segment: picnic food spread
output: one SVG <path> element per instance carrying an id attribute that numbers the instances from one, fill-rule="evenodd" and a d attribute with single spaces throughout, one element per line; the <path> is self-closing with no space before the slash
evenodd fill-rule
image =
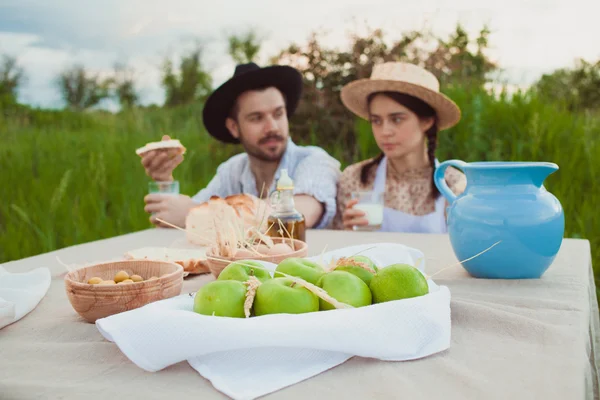
<path id="1" fill-rule="evenodd" d="M 194 307 L 195 311 L 205 314 L 236 317 L 277 313 L 300 313 L 363 306 L 425 295 L 429 290 L 426 277 L 412 265 L 398 263 L 381 268 L 367 256 L 357 254 L 347 257 L 341 257 L 326 266 L 303 258 L 307 253 L 304 216 L 295 209 L 293 198 L 294 183 L 284 168 L 277 182 L 276 191 L 269 196 L 273 209 L 260 199 L 243 193 L 223 198 L 216 196 L 190 209 L 186 217 L 184 230 L 189 243 L 202 248 L 202 253 L 184 254 L 186 250 L 148 247 L 130 251 L 125 254 L 125 259 L 175 262 L 184 267 L 186 274 L 210 272 L 218 279 L 198 289 Z M 94 285 L 125 284 L 144 281 L 139 274 L 130 276 L 124 271 L 120 271 L 111 279 L 92 276 L 87 282 Z M 173 148 L 185 153 L 185 148 L 177 139 L 149 143 L 135 152 L 141 154 L 152 150 Z M 272 277 L 261 261 L 277 263 Z M 241 286 L 227 281 L 241 282 Z"/>
<path id="2" fill-rule="evenodd" d="M 100 320 L 97 325 L 84 323 L 67 302 L 61 280 L 65 267 L 55 262 L 56 257 L 70 265 L 120 257 L 127 248 L 174 245 L 186 240 L 182 233 L 173 229 L 149 229 L 137 233 L 81 246 L 3 266 L 10 272 L 21 273 L 48 263 L 53 277 L 50 290 L 32 314 L 1 330 L 6 346 L 0 346 L 3 360 L 5 395 L 11 398 L 27 398 L 40 392 L 51 398 L 74 398 L 99 379 L 102 389 L 90 392 L 88 397 L 100 399 L 125 393 L 135 398 L 138 393 L 150 398 L 164 391 L 164 385 L 177 388 L 176 397 L 252 399 L 271 392 L 265 399 L 301 399 L 311 392 L 315 398 L 339 397 L 348 398 L 396 397 L 400 386 L 415 398 L 475 399 L 488 397 L 524 399 L 534 396 L 548 399 L 583 398 L 594 382 L 585 383 L 581 377 L 595 370 L 593 362 L 585 363 L 587 357 L 594 357 L 593 349 L 586 352 L 586 343 L 597 335 L 597 330 L 587 334 L 586 320 L 596 313 L 585 312 L 595 293 L 591 272 L 589 246 L 584 240 L 567 240 L 556 262 L 542 280 L 518 281 L 495 281 L 470 278 L 461 267 L 451 268 L 440 274 L 452 293 L 451 340 L 435 350 L 444 352 L 432 357 L 419 352 L 420 359 L 413 362 L 380 362 L 372 358 L 352 357 L 351 342 L 362 347 L 380 345 L 383 354 L 390 354 L 391 346 L 411 343 L 401 335 L 381 332 L 395 320 L 404 326 L 413 326 L 404 317 L 410 315 L 401 306 L 435 299 L 435 292 L 412 299 L 381 303 L 366 307 L 299 314 L 274 314 L 252 318 L 219 318 L 193 313 L 193 294 L 213 277 L 208 275 L 185 278 L 182 295 Z M 331 258 L 347 257 L 369 247 L 375 247 L 362 253 L 382 266 L 402 260 L 396 246 L 383 246 L 378 243 L 404 243 L 427 254 L 425 272 L 431 275 L 455 261 L 450 245 L 443 236 L 405 235 L 320 231 L 308 231 L 308 243 L 312 248 L 311 259 L 329 264 Z M 282 365 L 278 363 L 287 353 L 274 347 L 302 335 L 307 348 L 338 346 L 340 353 L 290 351 L 297 363 Z M 174 326 L 175 318 L 183 314 L 197 322 L 196 330 L 187 325 Z M 213 326 L 233 326 L 229 332 L 220 332 L 208 341 Z M 136 383 L 132 385 L 109 385 L 115 379 Z M 222 350 L 228 341 L 231 351 L 212 355 L 210 351 Z M 103 288 L 132 289 L 134 285 L 110 285 Z M 173 321 L 166 317 L 165 307 L 172 308 Z M 500 377 L 479 382 L 480 375 Z M 320 254 L 325 243 L 333 251 Z M 265 349 L 247 349 L 251 345 L 272 347 Z M 345 357 L 341 348 L 345 342 L 349 351 Z M 428 385 L 432 376 L 436 376 L 436 385 Z M 581 290 L 590 292 L 590 297 L 581 295 Z M 322 361 L 316 372 L 313 364 Z M 418 315 L 431 315 L 420 309 Z M 193 354 L 208 354 L 192 359 Z M 325 344 L 323 335 L 330 337 Z"/>
<path id="3" fill-rule="evenodd" d="M 392 360 L 409 359 L 421 351 L 421 358 L 449 347 L 450 323 L 450 303 L 447 288 L 437 286 L 417 264 L 423 259 L 423 255 L 414 256 L 410 249 L 396 249 L 379 259 L 370 255 L 368 247 L 354 253 L 345 248 L 326 262 L 315 257 L 306 258 L 308 245 L 304 239 L 303 217 L 294 208 L 292 192 L 293 183 L 284 169 L 273 197 L 273 211 L 261 199 L 244 194 L 222 198 L 214 196 L 208 201 L 192 208 L 187 217 L 184 231 L 189 249 L 164 248 L 148 246 L 128 251 L 124 257 L 133 262 L 160 262 L 166 264 L 177 264 L 192 273 L 212 273 L 216 279 L 203 285 L 188 296 L 179 296 L 185 274 L 177 275 L 174 270 L 166 273 L 177 286 L 176 291 L 135 303 L 135 292 L 127 289 L 146 282 L 158 280 L 161 275 L 154 276 L 141 269 L 111 269 L 111 275 L 97 271 L 71 276 L 70 288 L 77 288 L 78 282 L 94 287 L 110 286 L 122 288 L 118 296 L 128 296 L 120 309 L 103 310 L 102 319 L 139 308 L 147 309 L 154 301 L 165 300 L 169 305 L 170 297 L 181 298 L 181 304 L 173 312 L 190 311 L 184 317 L 202 321 L 204 332 L 216 336 L 221 321 L 239 331 L 271 323 L 282 333 L 293 320 L 289 317 L 306 318 L 306 324 L 319 320 L 337 319 L 336 325 L 345 324 L 344 317 L 353 319 L 351 312 L 368 313 L 360 315 L 384 330 L 386 318 L 395 318 L 399 315 L 413 322 L 394 326 L 395 334 L 404 337 L 405 348 L 393 350 L 367 349 L 363 356 Z M 350 340 L 347 348 L 340 350 L 328 345 L 314 349 L 359 355 L 363 348 Z M 500 241 L 469 258 L 460 262 L 472 260 L 484 254 L 506 238 L 502 236 Z M 74 308 L 91 323 L 98 316 L 85 316 L 70 297 Z M 79 301 L 82 305 L 92 297 L 81 292 Z M 242 335 L 237 349 L 242 348 L 248 337 Z M 148 144 L 142 152 L 160 147 Z M 119 318 L 99 324 L 111 326 Z M 384 318 L 379 320 L 382 310 L 387 310 Z M 283 343 L 271 343 L 274 347 L 287 345 Z M 291 221 L 283 221 L 287 215 L 293 217 Z M 249 341 L 249 349 L 258 345 Z M 145 313 L 135 313 L 136 320 Z M 164 324 L 176 324 L 173 319 Z M 295 345 L 303 345 L 301 338 Z M 389 305 L 396 308 L 386 308 L 381 305 Z M 279 326 L 277 321 L 287 321 Z M 180 148 L 173 142 L 173 148 Z M 166 279 L 159 286 L 167 284 Z"/>
<path id="4" fill-rule="evenodd" d="M 381 268 L 370 258 L 359 254 L 336 258 L 326 265 L 303 258 L 308 254 L 306 242 L 297 238 L 304 237 L 303 216 L 295 210 L 292 197 L 293 182 L 284 169 L 272 196 L 276 207 L 272 213 L 263 201 L 246 193 L 221 198 L 214 195 L 207 201 L 192 208 L 186 218 L 184 232 L 191 249 L 144 247 L 128 251 L 123 258 L 133 261 L 144 260 L 177 263 L 190 272 L 210 272 L 218 279 L 203 286 L 197 291 L 194 301 L 194 311 L 200 314 L 228 317 L 244 317 L 286 313 L 295 314 L 367 306 L 378 303 L 428 294 L 427 280 L 416 267 L 405 264 L 396 264 Z M 87 279 L 89 285 L 124 285 L 158 278 L 121 270 L 112 276 L 98 274 Z M 145 145 L 146 150 L 156 148 L 168 141 Z M 274 271 L 266 269 L 263 262 L 276 263 Z M 291 216 L 294 221 L 283 224 L 279 217 L 286 218 Z M 176 147 L 176 143 L 166 144 Z"/>

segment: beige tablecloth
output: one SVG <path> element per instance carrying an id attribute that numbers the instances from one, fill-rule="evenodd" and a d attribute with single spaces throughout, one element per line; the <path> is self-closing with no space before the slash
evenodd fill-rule
<path id="1" fill-rule="evenodd" d="M 518 281 L 483 280 L 473 279 L 459 266 L 444 271 L 434 278 L 439 284 L 448 285 L 452 294 L 452 342 L 449 351 L 421 360 L 397 363 L 355 358 L 329 371 L 265 397 L 269 399 L 445 399 L 598 399 L 598 375 L 596 357 L 598 341 L 598 314 L 589 243 L 583 240 L 566 240 L 555 262 L 540 280 Z M 121 256 L 127 250 L 150 245 L 169 245 L 182 240 L 182 232 L 166 229 L 152 229 L 146 231 L 78 246 L 1 265 L 11 272 L 25 271 L 42 266 L 51 268 L 53 279 L 49 292 L 34 311 L 16 323 L 0 330 L 0 399 L 204 399 L 226 399 L 184 361 L 157 373 L 146 373 L 130 362 L 113 343 L 104 340 L 94 325 L 83 322 L 70 306 L 64 290 L 63 276 L 66 271 L 56 258 L 67 264 L 101 261 Z M 361 243 L 398 242 L 421 249 L 428 257 L 426 271 L 431 274 L 456 261 L 447 236 L 318 231 L 308 231 L 308 239 L 311 255 L 320 254 L 326 244 L 328 250 Z M 195 291 L 212 277 L 205 275 L 185 279 L 184 292 Z"/>

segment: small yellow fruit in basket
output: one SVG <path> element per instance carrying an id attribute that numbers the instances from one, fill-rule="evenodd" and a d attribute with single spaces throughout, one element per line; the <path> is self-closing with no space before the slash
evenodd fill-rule
<path id="1" fill-rule="evenodd" d="M 103 280 L 102 278 L 96 277 L 92 277 L 86 282 L 89 284 L 98 284 L 102 282 Z"/>
<path id="2" fill-rule="evenodd" d="M 115 281 L 111 280 L 106 280 L 99 283 L 101 285 L 112 285 L 116 284 Z"/>
<path id="3" fill-rule="evenodd" d="M 120 271 L 115 275 L 114 280 L 117 284 L 118 283 L 127 279 L 129 279 L 129 275 L 124 271 Z"/>
<path id="4" fill-rule="evenodd" d="M 143 278 L 139 275 L 133 275 L 129 278 L 134 282 L 139 282 L 143 281 Z"/>
<path id="5" fill-rule="evenodd" d="M 119 284 L 128 284 L 133 283 L 135 282 L 131 279 L 126 279 L 120 282 L 117 283 Z"/>

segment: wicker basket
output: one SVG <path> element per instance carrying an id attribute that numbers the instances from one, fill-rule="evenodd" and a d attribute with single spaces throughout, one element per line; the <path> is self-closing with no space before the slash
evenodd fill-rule
<path id="1" fill-rule="evenodd" d="M 284 242 L 291 246 L 295 250 L 289 253 L 283 254 L 259 256 L 259 255 L 235 257 L 222 257 L 214 254 L 212 249 L 207 250 L 207 255 L 209 268 L 214 277 L 217 279 L 223 269 L 233 262 L 241 260 L 252 260 L 269 262 L 277 264 L 285 259 L 295 257 L 306 257 L 308 253 L 308 247 L 307 243 L 296 239 L 282 238 L 272 238 L 274 243 L 280 243 Z"/>

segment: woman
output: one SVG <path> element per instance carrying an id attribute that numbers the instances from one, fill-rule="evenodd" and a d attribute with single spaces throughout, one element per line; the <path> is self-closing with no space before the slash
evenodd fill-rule
<path id="1" fill-rule="evenodd" d="M 352 82 L 344 87 L 341 94 L 342 101 L 347 108 L 358 116 L 370 121 L 374 137 L 381 152 L 377 157 L 348 166 L 344 171 L 338 184 L 337 213 L 334 223 L 334 229 L 357 229 L 368 224 L 364 211 L 353 208 L 357 203 L 351 194 L 361 191 L 384 192 L 384 210 L 381 231 L 427 233 L 447 233 L 445 211 L 447 203 L 434 184 L 433 175 L 437 162 L 435 154 L 438 131 L 452 127 L 460 120 L 460 110 L 454 102 L 439 92 L 439 83 L 434 75 L 422 68 L 412 64 L 396 62 L 389 62 L 374 66 L 371 78 Z M 458 195 L 465 189 L 466 182 L 465 176 L 456 169 L 448 168 L 445 177 L 449 187 Z"/>

